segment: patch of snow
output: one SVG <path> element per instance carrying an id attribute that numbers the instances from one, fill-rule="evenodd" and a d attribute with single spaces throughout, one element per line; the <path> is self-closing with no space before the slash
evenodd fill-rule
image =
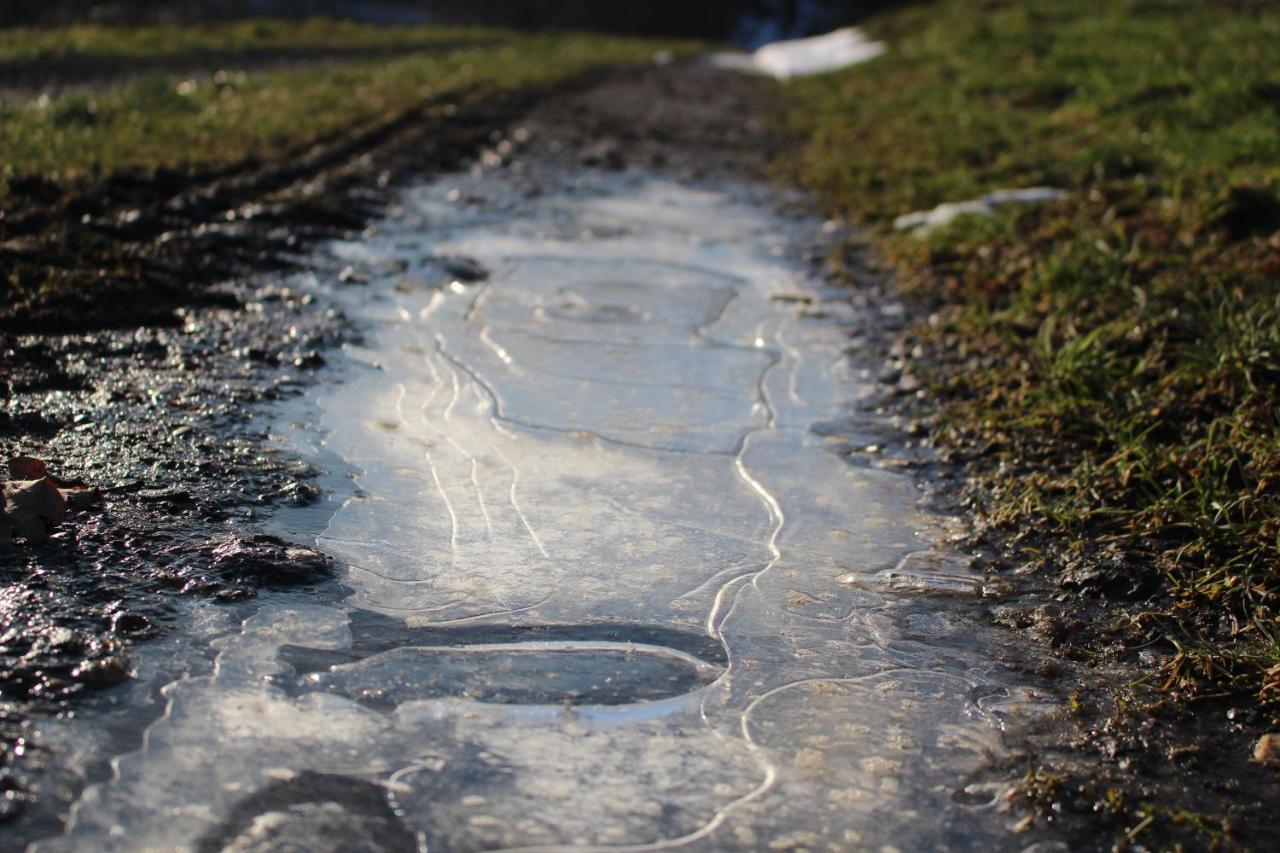
<path id="1" fill-rule="evenodd" d="M 709 61 L 715 67 L 766 74 L 780 80 L 832 71 L 871 60 L 883 54 L 887 49 L 884 43 L 870 40 L 858 28 L 850 27 L 837 30 L 824 35 L 807 38 L 773 42 L 762 46 L 750 54 L 729 52 L 713 54 Z"/>
<path id="2" fill-rule="evenodd" d="M 1049 202 L 1063 198 L 1068 194 L 1063 190 L 1051 187 L 1030 187 L 994 191 L 979 198 L 960 202 L 949 202 L 941 204 L 930 210 L 913 212 L 899 216 L 894 221 L 894 227 L 898 230 L 915 232 L 922 236 L 937 228 L 947 225 L 963 215 L 993 216 L 996 207 L 1014 203 L 1028 204 Z"/>

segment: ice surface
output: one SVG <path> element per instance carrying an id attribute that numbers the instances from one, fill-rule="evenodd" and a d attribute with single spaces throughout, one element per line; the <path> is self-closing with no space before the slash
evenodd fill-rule
<path id="1" fill-rule="evenodd" d="M 427 849 L 1018 849 L 1030 840 L 1010 833 L 998 798 L 963 794 L 977 773 L 1005 754 L 1004 732 L 1052 706 L 996 660 L 997 639 L 967 604 L 981 583 L 962 557 L 937 549 L 942 520 L 923 512 L 910 477 L 848 464 L 831 451 L 832 424 L 856 419 L 849 404 L 866 390 L 846 361 L 851 304 L 793 257 L 820 224 L 774 212 L 747 188 L 694 189 L 651 176 L 583 174 L 558 191 L 528 197 L 500 174 L 449 177 L 406 193 L 401 211 L 361 240 L 335 245 L 305 285 L 358 320 L 365 335 L 336 366 L 343 381 L 315 388 L 283 418 L 293 442 L 333 470 L 355 472 L 324 507 L 283 516 L 280 533 L 314 538 L 346 568 L 341 594 L 267 595 L 243 624 L 206 627 L 218 659 L 212 672 L 167 683 L 165 715 L 75 805 L 66 836 L 40 845 L 49 850 L 219 849 L 285 837 L 298 824 L 320 838 L 347 826 L 398 839 L 397 820 Z M 474 257 L 491 275 L 477 284 L 427 282 L 442 257 Z M 336 271 L 352 264 L 370 277 L 368 286 L 340 285 Z M 68 723 L 68 741 L 95 731 L 91 716 Z"/>
<path id="2" fill-rule="evenodd" d="M 960 202 L 943 203 L 928 211 L 918 211 L 898 216 L 894 221 L 894 225 L 898 230 L 911 231 L 922 236 L 937 228 L 947 225 L 964 215 L 991 216 L 996 207 L 1016 203 L 1026 204 L 1043 203 L 1058 200 L 1068 195 L 1064 190 L 1050 187 L 1029 187 L 994 191 L 976 199 Z"/>
<path id="3" fill-rule="evenodd" d="M 723 68 L 767 74 L 781 80 L 827 72 L 869 61 L 882 55 L 887 49 L 883 43 L 871 40 L 858 28 L 848 27 L 818 36 L 773 42 L 762 46 L 749 54 L 727 52 L 714 54 L 710 60 L 713 65 Z"/>

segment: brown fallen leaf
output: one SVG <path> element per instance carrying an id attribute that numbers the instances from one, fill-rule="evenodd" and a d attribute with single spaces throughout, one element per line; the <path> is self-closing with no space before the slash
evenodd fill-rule
<path id="1" fill-rule="evenodd" d="M 47 470 L 47 465 L 43 460 L 32 457 L 14 457 L 9 460 L 8 466 L 12 480 L 31 480 L 47 478 L 52 481 L 52 485 L 63 490 L 74 490 L 89 489 L 88 484 L 81 479 L 69 480 L 58 477 Z"/>
<path id="2" fill-rule="evenodd" d="M 30 541 L 42 541 L 48 537 L 49 527 L 62 521 L 66 517 L 67 503 L 61 492 L 46 478 L 31 480 L 7 482 L 2 486 L 8 527 L 18 535 Z"/>
<path id="3" fill-rule="evenodd" d="M 82 480 L 66 480 L 50 473 L 44 461 L 33 457 L 16 457 L 9 460 L 8 467 L 13 481 L 3 484 L 3 499 L 0 503 L 0 543 L 9 543 L 15 534 L 31 541 L 41 541 L 47 537 L 50 527 L 62 521 L 66 516 L 68 508 L 75 510 L 87 508 L 101 500 L 101 491 L 91 488 Z"/>

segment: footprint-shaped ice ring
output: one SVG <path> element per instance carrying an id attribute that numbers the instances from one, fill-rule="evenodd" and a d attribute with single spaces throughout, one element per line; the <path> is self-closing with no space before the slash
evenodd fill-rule
<path id="1" fill-rule="evenodd" d="M 291 693 L 322 692 L 345 696 L 366 706 L 389 711 L 407 702 L 454 697 L 485 703 L 548 706 L 616 706 L 655 702 L 694 693 L 720 678 L 728 662 L 724 646 L 704 635 L 667 628 L 624 624 L 525 626 L 468 626 L 449 628 L 413 628 L 383 623 L 371 628 L 372 619 L 365 617 L 363 630 L 353 624 L 355 639 L 350 649 L 324 650 L 285 645 L 279 655 L 294 671 L 276 682 Z"/>

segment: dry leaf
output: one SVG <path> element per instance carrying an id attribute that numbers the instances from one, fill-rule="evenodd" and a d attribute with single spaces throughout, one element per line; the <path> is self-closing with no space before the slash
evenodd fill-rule
<path id="1" fill-rule="evenodd" d="M 40 541 L 48 537 L 49 528 L 66 518 L 68 507 L 78 510 L 93 505 L 101 499 L 101 492 L 91 488 L 82 480 L 66 480 L 49 473 L 45 461 L 31 457 L 16 457 L 9 460 L 8 467 L 13 481 L 4 483 L 3 499 L 0 503 L 0 543 L 9 543 L 15 534 L 31 541 Z"/>
<path id="2" fill-rule="evenodd" d="M 32 480 L 46 478 L 52 481 L 51 485 L 64 490 L 71 490 L 88 489 L 88 484 L 81 479 L 67 480 L 59 477 L 49 472 L 46 464 L 43 460 L 32 457 L 15 457 L 10 459 L 8 465 L 12 480 Z"/>
<path id="3" fill-rule="evenodd" d="M 59 490 L 47 479 L 6 482 L 3 489 L 8 526 L 20 536 L 30 541 L 41 541 L 47 538 L 49 527 L 65 519 L 67 503 Z"/>

